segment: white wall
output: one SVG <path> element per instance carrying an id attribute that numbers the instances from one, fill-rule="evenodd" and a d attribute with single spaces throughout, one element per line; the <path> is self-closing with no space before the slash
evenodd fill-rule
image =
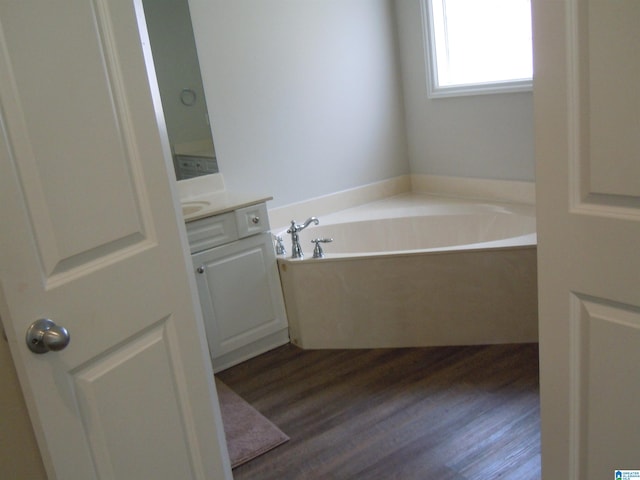
<path id="1" fill-rule="evenodd" d="M 400 73 L 397 52 L 393 3 L 389 0 L 189 0 L 200 61 L 219 164 L 228 188 L 272 194 L 275 198 L 272 207 L 287 204 L 408 173 L 409 167 L 406 143 Z"/>
<path id="2" fill-rule="evenodd" d="M 467 97 L 428 99 L 426 88 L 426 70 L 421 21 L 420 0 L 396 0 L 395 4 L 397 17 L 406 115 L 407 135 L 411 173 L 511 180 L 534 181 L 534 156 L 532 92 Z"/>
<path id="3" fill-rule="evenodd" d="M 46 480 L 47 477 L 28 414 L 23 394 L 20 387 L 13 360 L 10 353 L 7 341 L 3 337 L 4 331 L 0 322 L 0 386 L 1 384 L 0 394 L 0 477 L 8 479 Z"/>

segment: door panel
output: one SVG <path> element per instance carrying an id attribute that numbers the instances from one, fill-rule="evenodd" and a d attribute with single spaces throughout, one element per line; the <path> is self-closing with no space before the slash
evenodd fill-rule
<path id="1" fill-rule="evenodd" d="M 640 42 L 640 11 L 634 0 L 621 0 L 613 1 L 591 0 L 583 5 L 578 4 L 578 17 L 587 38 L 580 39 L 578 49 L 581 44 L 588 74 L 581 77 L 587 103 L 588 124 L 582 126 L 588 133 L 588 150 L 591 191 L 609 195 L 636 197 L 640 196 L 640 121 L 640 94 L 637 87 L 637 81 L 640 76 L 640 61 L 636 50 Z M 622 64 L 617 61 L 621 58 L 626 58 Z M 581 18 L 581 10 L 586 10 Z"/>
<path id="2" fill-rule="evenodd" d="M 640 9 L 633 0 L 608 1 L 596 0 L 568 0 L 567 5 L 568 95 L 569 135 L 572 175 L 575 181 L 571 186 L 574 207 L 605 206 L 633 207 L 631 211 L 603 211 L 603 213 L 637 215 L 640 204 L 640 162 L 636 161 L 640 154 L 640 96 L 636 84 L 640 74 L 640 60 L 636 52 L 640 39 Z"/>
<path id="3" fill-rule="evenodd" d="M 11 70 L 9 79 L 21 88 L 14 90 L 15 97 L 6 106 L 7 114 L 22 120 L 22 132 L 9 123 L 11 134 L 25 136 L 12 144 L 20 158 L 18 170 L 37 248 L 47 278 L 81 267 L 104 257 L 152 240 L 142 218 L 149 220 L 148 200 L 141 197 L 145 189 L 140 185 L 141 178 L 131 174 L 141 170 L 140 159 L 135 147 L 136 133 L 130 126 L 131 106 L 127 103 L 113 38 L 122 33 L 120 24 L 111 25 L 106 13 L 87 0 L 73 0 L 59 5 L 40 1 L 38 18 L 25 18 L 25 13 L 12 9 L 3 25 Z M 64 28 L 49 19 L 62 16 L 73 21 Z M 58 45 L 58 51 L 54 56 L 42 45 Z M 64 167 L 67 158 L 82 159 L 69 168 Z M 60 121 L 65 121 L 65 130 L 50 128 Z M 113 185 L 118 185 L 118 196 L 113 195 Z M 17 20 L 27 21 L 27 29 Z"/>
<path id="4" fill-rule="evenodd" d="M 198 313 L 194 277 L 189 271 L 185 235 L 170 177 L 173 173 L 166 133 L 160 133 L 146 69 L 142 40 L 136 10 L 142 7 L 132 0 L 73 0 L 53 3 L 30 0 L 12 0 L 0 2 L 0 286 L 0 311 L 49 478 L 188 479 L 231 478 L 228 458 L 202 321 Z M 32 321 L 47 317 L 69 330 L 72 342 L 63 350 L 39 355 L 29 352 L 23 336 Z"/>
<path id="5" fill-rule="evenodd" d="M 638 444 L 640 423 L 634 418 L 640 391 L 640 383 L 637 379 L 640 360 L 640 308 L 589 297 L 583 298 L 574 295 L 572 302 L 572 342 L 575 346 L 572 373 L 574 390 L 571 394 L 574 400 L 576 436 L 575 440 L 579 471 L 588 472 L 590 478 L 612 478 L 613 469 L 633 468 L 638 457 Z"/>
<path id="6" fill-rule="evenodd" d="M 540 0 L 533 2 L 534 46 L 534 101 L 536 121 L 538 259 L 543 479 L 593 480 L 613 477 L 615 469 L 639 469 L 637 447 L 640 443 L 640 418 L 637 414 L 637 400 L 640 389 L 640 268 L 640 162 L 639 117 L 640 94 L 636 86 L 640 75 L 640 58 L 637 54 L 640 4 L 631 0 Z"/>
<path id="7" fill-rule="evenodd" d="M 168 442 L 159 446 L 164 449 L 153 455 L 131 455 L 129 443 L 120 441 L 126 437 L 136 444 L 146 441 L 147 437 L 168 438 L 176 434 L 188 438 L 189 427 L 184 421 L 190 416 L 183 410 L 189 395 L 180 379 L 188 374 L 180 367 L 179 352 L 171 346 L 176 344 L 173 319 L 169 318 L 160 322 L 148 330 L 132 337 L 106 354 L 91 359 L 68 373 L 73 380 L 84 429 L 88 437 L 87 441 L 100 478 L 193 478 L 194 472 L 188 469 L 190 452 L 185 443 L 177 448 Z M 153 382 L 149 378 L 149 371 L 153 371 Z M 157 412 L 163 412 L 162 418 L 158 419 Z M 171 461 L 157 461 L 163 458 Z"/>

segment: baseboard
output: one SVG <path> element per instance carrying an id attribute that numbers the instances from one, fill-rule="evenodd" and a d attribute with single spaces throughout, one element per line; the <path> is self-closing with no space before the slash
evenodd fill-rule
<path id="1" fill-rule="evenodd" d="M 276 348 L 285 344 L 289 343 L 289 332 L 288 327 L 284 329 L 260 339 L 250 344 L 223 355 L 213 358 L 212 362 L 214 373 L 217 373 L 240 363 L 244 361 Z"/>

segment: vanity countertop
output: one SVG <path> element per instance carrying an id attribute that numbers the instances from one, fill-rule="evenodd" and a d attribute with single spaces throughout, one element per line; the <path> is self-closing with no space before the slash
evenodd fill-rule
<path id="1" fill-rule="evenodd" d="M 181 203 L 183 207 L 183 216 L 186 223 L 211 216 L 221 214 L 265 202 L 274 198 L 270 196 L 259 196 L 242 193 L 237 193 L 226 191 L 219 191 L 188 198 L 182 199 Z M 193 207 L 191 213 L 189 207 Z"/>
<path id="2" fill-rule="evenodd" d="M 183 218 L 186 223 L 211 216 L 225 213 L 265 202 L 272 199 L 272 196 L 231 191 L 225 188 L 223 179 L 221 174 L 214 174 L 178 182 L 178 189 L 183 212 Z"/>

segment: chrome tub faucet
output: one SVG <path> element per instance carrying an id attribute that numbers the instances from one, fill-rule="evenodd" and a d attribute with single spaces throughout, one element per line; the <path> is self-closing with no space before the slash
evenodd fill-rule
<path id="1" fill-rule="evenodd" d="M 291 220 L 291 225 L 287 232 L 291 234 L 292 238 L 292 253 L 291 258 L 302 258 L 304 257 L 300 243 L 298 233 L 309 226 L 312 222 L 313 223 L 318 226 L 319 220 L 315 217 L 310 217 L 302 224 L 296 224 L 295 220 Z"/>

